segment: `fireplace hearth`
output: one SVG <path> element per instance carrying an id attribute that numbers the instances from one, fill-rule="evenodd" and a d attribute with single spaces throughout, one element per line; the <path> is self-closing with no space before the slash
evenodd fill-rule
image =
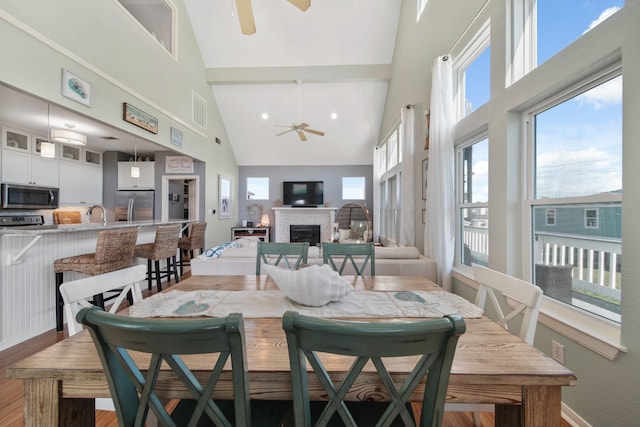
<path id="1" fill-rule="evenodd" d="M 314 246 L 319 245 L 320 241 L 320 225 L 310 225 L 290 224 L 290 242 L 309 242 L 309 246 Z"/>

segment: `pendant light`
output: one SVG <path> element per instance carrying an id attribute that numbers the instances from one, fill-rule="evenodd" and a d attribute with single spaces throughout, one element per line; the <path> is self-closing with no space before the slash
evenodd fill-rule
<path id="1" fill-rule="evenodd" d="M 55 158 L 55 144 L 51 142 L 47 139 L 48 140 L 40 142 L 40 153 L 41 157 L 48 158 Z M 47 135 L 50 135 L 50 107 L 47 103 Z"/>
<path id="2" fill-rule="evenodd" d="M 140 176 L 140 169 L 137 165 L 137 138 L 135 138 L 134 141 L 134 164 L 131 168 L 131 177 L 135 178 L 139 178 Z"/>

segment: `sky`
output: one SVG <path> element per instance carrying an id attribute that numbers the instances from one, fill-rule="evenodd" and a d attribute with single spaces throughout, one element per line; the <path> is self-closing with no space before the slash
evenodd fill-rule
<path id="1" fill-rule="evenodd" d="M 574 197 L 622 189 L 622 155 L 621 151 L 622 131 L 622 77 L 618 77 L 536 117 L 537 140 L 537 197 Z M 623 0 L 537 0 L 538 65 L 543 63 L 623 6 Z M 473 110 L 489 100 L 490 50 L 486 49 L 466 71 L 466 96 Z M 483 145 L 474 150 L 474 202 L 486 201 L 489 196 L 485 193 L 488 169 L 487 151 Z M 570 187 L 566 182 L 573 182 L 578 184 Z"/>

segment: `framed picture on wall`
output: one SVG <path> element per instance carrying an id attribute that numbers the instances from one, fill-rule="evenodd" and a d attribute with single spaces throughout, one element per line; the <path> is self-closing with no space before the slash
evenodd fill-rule
<path id="1" fill-rule="evenodd" d="M 228 219 L 232 217 L 231 210 L 231 185 L 232 183 L 231 178 L 221 175 L 219 175 L 219 218 L 224 219 Z"/>
<path id="2" fill-rule="evenodd" d="M 427 184 L 428 164 L 428 157 L 422 160 L 422 199 L 426 201 L 427 188 Z"/>
<path id="3" fill-rule="evenodd" d="M 84 80 L 65 69 L 62 69 L 62 95 L 77 102 L 89 107 L 91 106 L 91 85 L 88 81 Z"/>

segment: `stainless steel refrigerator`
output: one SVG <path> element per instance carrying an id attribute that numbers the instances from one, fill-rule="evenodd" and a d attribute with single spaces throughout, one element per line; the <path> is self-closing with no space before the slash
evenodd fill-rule
<path id="1" fill-rule="evenodd" d="M 120 190 L 116 191 L 115 202 L 115 213 L 116 221 L 127 221 L 150 220 L 154 219 L 154 190 Z"/>

